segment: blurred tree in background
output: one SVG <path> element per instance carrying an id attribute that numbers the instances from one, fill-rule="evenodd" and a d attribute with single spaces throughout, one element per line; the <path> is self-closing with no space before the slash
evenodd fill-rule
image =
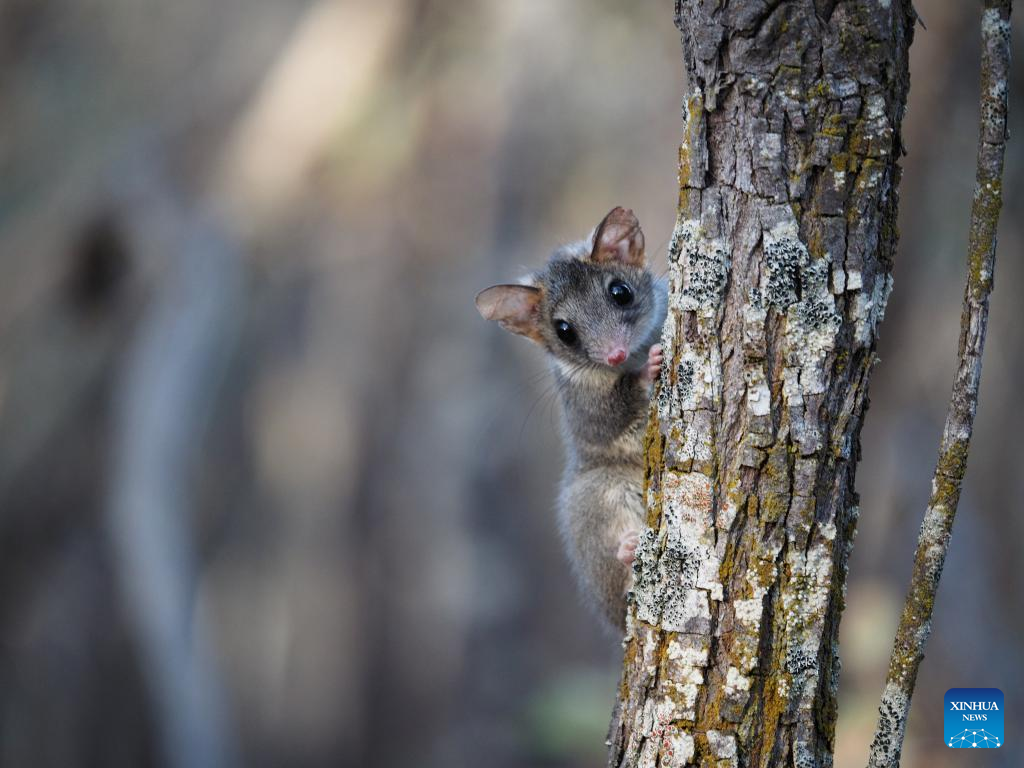
<path id="1" fill-rule="evenodd" d="M 450 0 L 178 0 L 3 0 L 0 4 L 0 156 L 4 182 L 0 190 L 0 764 L 14 766 L 165 765 L 170 697 L 155 696 L 153 658 L 139 642 L 140 629 L 165 616 L 185 624 L 166 655 L 207 674 L 222 749 L 242 765 L 584 766 L 600 761 L 621 649 L 580 606 L 551 519 L 559 459 L 553 393 L 538 357 L 480 321 L 471 302 L 478 287 L 515 277 L 617 203 L 638 211 L 654 255 L 663 253 L 672 229 L 683 79 L 668 5 Z M 859 476 L 861 518 L 843 627 L 837 765 L 862 765 L 865 757 L 953 368 L 976 129 L 977 40 L 972 5 L 921 0 L 917 7 L 927 26 L 914 41 L 895 286 L 881 338 Z M 1018 383 L 1024 371 L 1024 329 L 1013 301 L 1024 279 L 1019 259 L 1001 262 L 982 395 L 961 513 L 904 752 L 904 766 L 950 765 L 941 737 L 941 695 L 953 684 L 1021 688 L 1024 612 L 1012 609 L 1024 577 L 1016 565 L 1024 532 Z M 1019 141 L 1007 151 L 1001 251 L 1021 252 L 1024 158 Z M 164 526 L 141 526 L 159 558 L 139 558 L 129 526 L 148 519 Z M 148 501 L 123 501 L 141 479 Z M 1014 764 L 1003 748 L 991 764 Z"/>

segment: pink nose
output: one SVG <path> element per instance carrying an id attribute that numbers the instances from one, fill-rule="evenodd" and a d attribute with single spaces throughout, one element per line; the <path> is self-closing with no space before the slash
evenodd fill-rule
<path id="1" fill-rule="evenodd" d="M 608 353 L 606 359 L 608 364 L 612 366 L 617 366 L 623 362 L 628 356 L 627 351 L 623 348 L 619 347 Z"/>

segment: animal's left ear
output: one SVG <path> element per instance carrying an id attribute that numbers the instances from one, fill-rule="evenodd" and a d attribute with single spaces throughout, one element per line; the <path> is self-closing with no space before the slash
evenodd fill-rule
<path id="1" fill-rule="evenodd" d="M 595 231 L 593 248 L 589 259 L 597 263 L 609 263 L 616 262 L 635 267 L 643 266 L 645 260 L 644 237 L 638 219 L 630 209 L 616 207 L 607 214 Z"/>

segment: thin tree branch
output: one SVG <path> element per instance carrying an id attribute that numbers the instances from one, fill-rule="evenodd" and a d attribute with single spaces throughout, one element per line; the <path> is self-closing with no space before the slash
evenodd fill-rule
<path id="1" fill-rule="evenodd" d="M 930 633 L 932 613 L 960 495 L 976 410 L 995 261 L 996 233 L 1002 201 L 1001 190 L 1005 144 L 1007 137 L 1007 99 L 1010 56 L 1010 16 L 1012 0 L 985 0 L 982 20 L 981 107 L 975 194 L 972 207 L 968 249 L 968 277 L 963 308 L 956 375 L 932 484 L 932 493 L 919 533 L 911 582 L 895 640 L 868 763 L 870 768 L 893 768 L 899 764 L 907 718 L 919 668 Z"/>

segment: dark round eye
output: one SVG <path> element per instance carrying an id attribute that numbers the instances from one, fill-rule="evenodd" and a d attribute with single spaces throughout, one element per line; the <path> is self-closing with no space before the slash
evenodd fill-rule
<path id="1" fill-rule="evenodd" d="M 573 346 L 577 340 L 577 335 L 574 329 L 567 321 L 561 320 L 556 320 L 554 324 L 556 334 L 561 341 L 568 346 Z"/>
<path id="2" fill-rule="evenodd" d="M 608 292 L 613 302 L 622 307 L 627 306 L 632 303 L 634 296 L 632 288 L 624 281 L 617 279 L 611 282 L 608 287 Z"/>

